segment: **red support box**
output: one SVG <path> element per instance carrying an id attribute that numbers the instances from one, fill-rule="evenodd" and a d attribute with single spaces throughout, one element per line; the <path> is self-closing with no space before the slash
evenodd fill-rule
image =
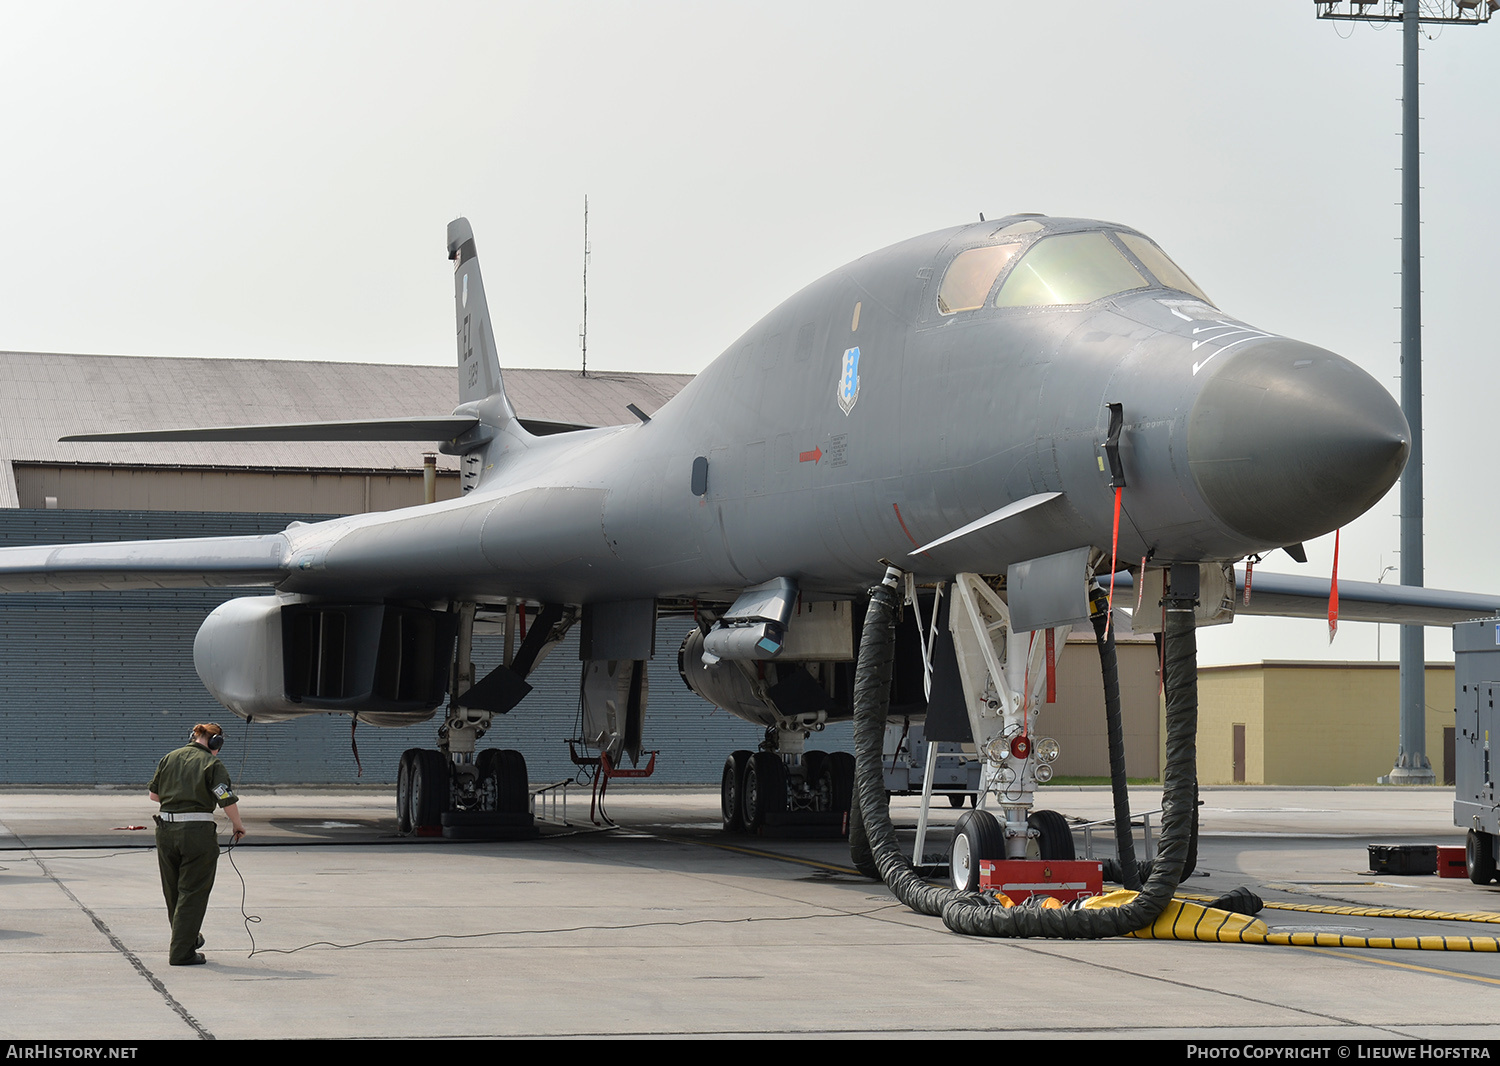
<path id="1" fill-rule="evenodd" d="M 983 889 L 998 889 L 1018 904 L 1036 893 L 1066 902 L 1103 894 L 1102 864 L 1097 861 L 1005 860 L 981 860 L 979 887 Z"/>
<path id="2" fill-rule="evenodd" d="M 1438 846 L 1437 851 L 1437 871 L 1440 877 L 1451 878 L 1467 878 L 1466 849 L 1462 846 Z"/>

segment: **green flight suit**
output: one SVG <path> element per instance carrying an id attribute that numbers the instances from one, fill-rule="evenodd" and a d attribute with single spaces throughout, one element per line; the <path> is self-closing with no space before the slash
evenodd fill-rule
<path id="1" fill-rule="evenodd" d="M 214 882 L 219 851 L 213 820 L 181 822 L 158 822 L 156 833 L 157 854 L 163 892 L 172 929 L 169 962 L 180 965 L 192 960 Z M 216 803 L 223 808 L 237 802 L 227 770 L 220 759 L 201 745 L 191 743 L 162 757 L 148 789 L 158 796 L 162 813 L 213 812 Z"/>

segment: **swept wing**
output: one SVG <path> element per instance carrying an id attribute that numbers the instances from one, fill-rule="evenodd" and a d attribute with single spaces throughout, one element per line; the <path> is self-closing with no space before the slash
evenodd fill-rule
<path id="1" fill-rule="evenodd" d="M 253 536 L 216 537 L 17 547 L 0 550 L 0 592 L 19 592 L 258 586 L 278 584 L 286 575 L 287 539 L 281 534 Z"/>
<path id="2" fill-rule="evenodd" d="M 1372 582 L 1340 580 L 1338 614 L 1339 620 L 1446 627 L 1461 621 L 1500 614 L 1500 596 Z M 1236 592 L 1234 606 L 1235 615 L 1319 619 L 1327 617 L 1331 587 L 1330 579 L 1256 571 L 1252 574 L 1250 604 L 1244 602 L 1245 574 L 1243 568 L 1235 569 Z M 1132 576 L 1123 572 L 1116 576 L 1116 590 L 1133 588 Z"/>
<path id="3" fill-rule="evenodd" d="M 1500 596 L 1372 582 L 1340 580 L 1338 608 L 1339 620 L 1447 626 L 1473 618 L 1500 614 Z M 1244 570 L 1236 570 L 1236 613 L 1244 615 L 1314 618 L 1327 618 L 1330 583 L 1328 579 L 1284 574 L 1255 572 L 1252 578 L 1250 604 L 1243 604 Z"/>

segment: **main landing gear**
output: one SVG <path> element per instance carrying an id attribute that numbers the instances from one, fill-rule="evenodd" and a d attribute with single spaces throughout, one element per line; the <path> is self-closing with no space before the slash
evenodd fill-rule
<path id="1" fill-rule="evenodd" d="M 471 761 L 461 761 L 448 751 L 413 748 L 402 753 L 397 776 L 396 805 L 398 831 L 403 834 L 440 835 L 451 838 L 512 838 L 537 836 L 530 808 L 529 782 L 525 760 L 519 751 L 508 749 L 484 749 Z"/>
<path id="2" fill-rule="evenodd" d="M 517 632 L 517 605 L 509 600 L 505 609 L 505 669 L 498 669 L 476 686 L 471 658 L 476 603 L 455 603 L 458 629 L 446 721 L 438 728 L 438 748 L 407 748 L 396 773 L 396 829 L 403 834 L 491 840 L 515 840 L 536 835 L 525 756 L 509 748 L 477 748 L 497 712 L 504 712 L 529 690 L 523 678 L 574 621 L 561 607 L 543 606 L 528 638 L 523 632 L 521 649 L 511 654 Z"/>
<path id="3" fill-rule="evenodd" d="M 513 839 L 538 836 L 530 806 L 530 790 L 526 764 L 521 752 L 509 749 L 477 749 L 477 744 L 490 727 L 494 712 L 483 706 L 467 706 L 463 701 L 474 687 L 474 667 L 470 659 L 476 604 L 458 604 L 457 646 L 451 690 L 454 694 L 438 732 L 436 749 L 409 749 L 401 755 L 397 778 L 396 801 L 398 831 L 403 834 L 440 835 L 450 838 Z M 510 634 L 508 621 L 506 654 L 509 659 Z M 509 620 L 515 617 L 514 609 L 508 611 Z"/>
<path id="4" fill-rule="evenodd" d="M 855 758 L 848 752 L 801 751 L 802 732 L 798 731 L 791 738 L 772 728 L 761 751 L 737 750 L 727 758 L 721 778 L 721 808 L 724 831 L 735 833 L 768 833 L 774 835 L 844 836 L 846 829 L 853 793 Z"/>

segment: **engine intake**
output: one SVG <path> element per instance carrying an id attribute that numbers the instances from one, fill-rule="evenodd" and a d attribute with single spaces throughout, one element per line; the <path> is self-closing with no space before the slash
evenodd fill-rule
<path id="1" fill-rule="evenodd" d="M 404 725 L 430 718 L 447 691 L 457 621 L 448 612 L 388 604 L 283 603 L 277 596 L 236 598 L 215 609 L 201 626 L 194 645 L 195 666 L 208 691 L 235 714 L 260 721 L 279 721 L 314 713 L 349 713 L 372 725 Z"/>

